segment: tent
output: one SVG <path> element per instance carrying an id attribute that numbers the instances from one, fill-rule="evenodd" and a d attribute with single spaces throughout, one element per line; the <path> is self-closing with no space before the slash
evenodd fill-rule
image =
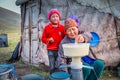
<path id="1" fill-rule="evenodd" d="M 119 6 L 120 2 L 119 0 L 115 1 L 117 0 L 16 0 L 16 5 L 20 6 L 21 8 L 21 19 L 22 19 L 21 23 L 21 27 L 22 45 L 22 50 L 21 54 L 22 56 L 22 60 L 27 63 L 30 64 L 37 66 L 39 66 L 40 63 L 44 63 L 45 65 L 49 65 L 48 62 L 46 47 L 41 41 L 41 35 L 45 25 L 50 21 L 47 18 L 47 14 L 49 10 L 53 8 L 57 8 L 60 12 L 62 16 L 61 21 L 62 25 L 64 21 L 70 14 L 72 14 L 77 15 L 80 20 L 80 28 L 78 29 L 91 32 L 95 32 L 99 35 L 100 39 L 100 43 L 95 47 L 92 47 L 93 52 L 95 53 L 96 57 L 105 61 L 106 66 L 114 66 L 120 63 L 120 12 L 120 8 Z"/>

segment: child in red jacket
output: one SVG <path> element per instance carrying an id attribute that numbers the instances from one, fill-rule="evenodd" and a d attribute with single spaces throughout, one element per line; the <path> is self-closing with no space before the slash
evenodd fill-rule
<path id="1" fill-rule="evenodd" d="M 64 38 L 65 34 L 65 30 L 63 25 L 60 24 L 60 16 L 61 18 L 60 13 L 57 9 L 52 9 L 48 14 L 48 18 L 50 21 L 51 22 L 47 25 L 46 25 L 42 34 L 42 42 L 46 44 L 47 46 L 48 55 L 49 61 L 50 70 L 50 74 L 54 72 L 55 70 L 55 65 L 58 55 L 58 50 L 60 41 Z"/>

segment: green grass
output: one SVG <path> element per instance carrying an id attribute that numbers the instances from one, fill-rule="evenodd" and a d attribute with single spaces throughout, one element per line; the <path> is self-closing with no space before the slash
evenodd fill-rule
<path id="1" fill-rule="evenodd" d="M 10 59 L 10 58 L 13 53 L 13 51 L 15 48 L 20 39 L 20 31 L 17 33 L 13 33 L 15 32 L 9 33 L 4 33 L 8 35 L 8 47 L 1 47 L 0 50 L 0 56 L 1 54 L 0 59 L 0 63 L 3 64 L 1 63 L 6 63 L 6 60 Z M 41 74 L 39 75 L 45 76 L 46 79 L 48 79 L 49 73 L 43 70 L 38 67 L 32 66 L 28 66 L 31 68 L 29 72 L 30 73 L 37 74 Z M 25 66 L 25 64 L 27 67 L 27 64 L 26 64 L 21 60 L 19 60 L 19 61 L 14 63 L 15 66 Z"/>
<path id="2" fill-rule="evenodd" d="M 19 35 L 20 37 L 19 33 L 4 33 L 7 34 L 8 38 L 8 47 L 0 47 L 0 53 L 3 57 L 0 58 L 0 61 L 3 61 L 1 62 L 0 63 L 4 63 L 6 59 L 9 59 L 12 54 L 13 50 L 14 50 L 19 40 Z"/>
<path id="3" fill-rule="evenodd" d="M 118 71 L 116 70 L 111 70 L 105 69 L 103 74 L 101 78 L 99 79 L 102 80 L 120 80 L 120 77 L 118 77 Z"/>
<path id="4" fill-rule="evenodd" d="M 42 71 L 40 68 L 36 67 L 33 66 L 31 70 L 32 73 L 37 74 L 41 74 L 39 75 L 43 76 L 47 79 L 48 79 L 49 73 L 49 72 Z"/>

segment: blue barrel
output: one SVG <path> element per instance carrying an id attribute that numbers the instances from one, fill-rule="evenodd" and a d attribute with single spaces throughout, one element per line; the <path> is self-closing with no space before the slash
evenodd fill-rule
<path id="1" fill-rule="evenodd" d="M 64 72 L 55 72 L 53 73 L 49 76 L 50 80 L 70 80 L 70 75 L 68 73 Z"/>
<path id="2" fill-rule="evenodd" d="M 13 64 L 1 64 L 0 67 L 0 80 L 6 80 L 10 77 L 3 77 L 6 76 L 10 76 L 11 79 L 9 80 L 13 79 L 11 80 L 18 80 L 15 69 Z M 1 77 L 3 78 L 5 79 L 1 79 Z"/>
<path id="3" fill-rule="evenodd" d="M 22 75 L 22 80 L 44 80 L 46 79 L 42 76 L 37 74 L 28 74 L 23 76 Z"/>
<path id="4" fill-rule="evenodd" d="M 13 70 L 11 68 L 7 67 L 0 66 L 0 80 L 4 80 L 9 79 L 5 76 L 9 76 L 9 73 Z"/>

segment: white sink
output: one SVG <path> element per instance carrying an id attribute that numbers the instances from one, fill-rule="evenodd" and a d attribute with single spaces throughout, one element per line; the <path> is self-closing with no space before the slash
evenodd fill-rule
<path id="1" fill-rule="evenodd" d="M 71 43 L 67 44 L 63 44 L 62 47 L 63 45 L 64 54 L 65 56 L 72 57 L 81 57 L 87 55 L 88 55 L 89 51 L 89 45 L 91 44 L 87 43 L 80 43 L 78 44 Z"/>
<path id="2" fill-rule="evenodd" d="M 82 43 L 78 44 L 68 43 L 70 44 L 65 44 L 61 45 L 63 46 L 64 55 L 72 58 L 72 63 L 71 61 L 70 67 L 73 69 L 81 69 L 82 67 L 81 57 L 87 55 L 88 55 L 89 51 L 89 45 L 91 44 L 87 43 Z"/>

